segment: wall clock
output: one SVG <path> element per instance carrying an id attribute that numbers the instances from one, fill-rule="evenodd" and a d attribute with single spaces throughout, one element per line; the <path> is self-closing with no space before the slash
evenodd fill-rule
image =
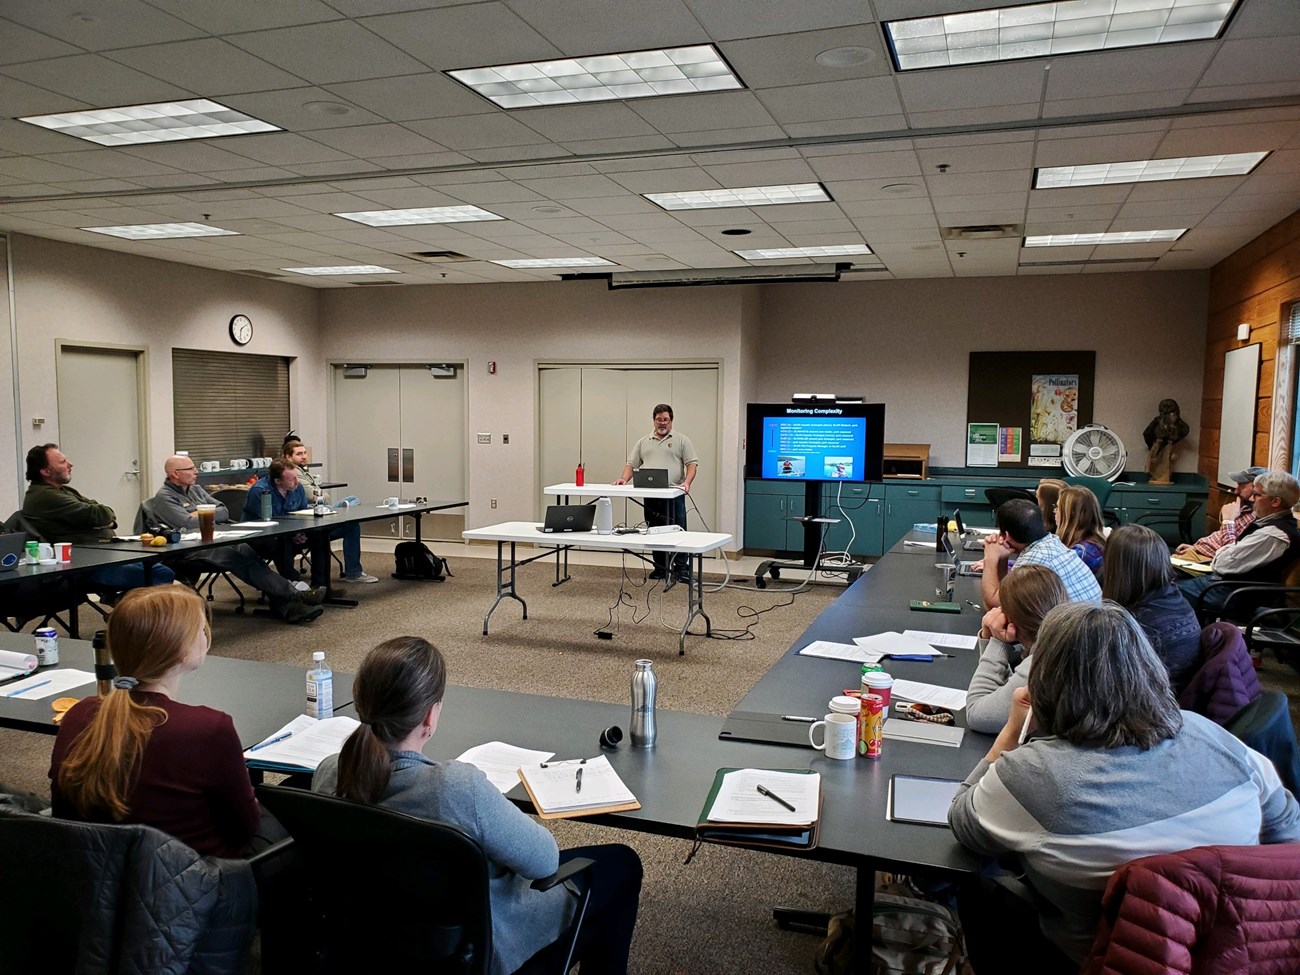
<path id="1" fill-rule="evenodd" d="M 250 342 L 253 336 L 253 326 L 250 318 L 242 314 L 231 317 L 229 324 L 229 336 L 236 345 L 245 346 Z"/>

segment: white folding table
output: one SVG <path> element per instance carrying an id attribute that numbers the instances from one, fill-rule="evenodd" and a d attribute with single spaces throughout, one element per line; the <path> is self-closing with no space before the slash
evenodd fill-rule
<path id="1" fill-rule="evenodd" d="M 523 618 L 527 620 L 527 605 L 516 589 L 516 568 L 572 547 L 630 552 L 641 557 L 643 552 L 662 552 L 692 556 L 693 566 L 690 580 L 684 584 L 688 597 L 688 614 L 679 636 L 679 655 L 684 655 L 685 638 L 692 622 L 698 616 L 705 620 L 707 635 L 711 635 L 711 622 L 703 607 L 703 554 L 731 543 L 734 537 L 730 534 L 684 531 L 648 534 L 635 533 L 602 535 L 594 532 L 542 533 L 537 522 L 508 522 L 461 532 L 464 539 L 474 541 L 494 541 L 497 545 L 497 596 L 484 618 L 483 633 L 487 635 L 490 616 L 504 599 L 516 599 L 523 607 Z M 548 551 L 520 560 L 517 555 L 518 544 L 542 545 Z"/>

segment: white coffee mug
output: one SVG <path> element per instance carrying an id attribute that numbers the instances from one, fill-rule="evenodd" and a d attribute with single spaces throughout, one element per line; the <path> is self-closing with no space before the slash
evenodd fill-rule
<path id="1" fill-rule="evenodd" d="M 389 497 L 384 500 L 384 505 L 390 508 L 397 508 L 401 499 L 394 497 Z"/>
<path id="2" fill-rule="evenodd" d="M 827 713 L 822 720 L 814 723 L 809 730 L 809 740 L 812 747 L 825 752 L 827 758 L 839 760 L 853 759 L 856 753 L 857 721 L 855 716 L 841 713 Z M 815 733 L 818 728 L 824 728 L 824 739 L 820 745 L 815 739 Z"/>

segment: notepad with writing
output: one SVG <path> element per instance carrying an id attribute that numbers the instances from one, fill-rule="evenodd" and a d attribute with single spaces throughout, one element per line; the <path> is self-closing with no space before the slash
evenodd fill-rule
<path id="1" fill-rule="evenodd" d="M 695 829 L 697 843 L 708 842 L 728 845 L 770 847 L 781 849 L 812 849 L 817 845 L 822 801 L 819 774 L 807 769 L 778 770 L 745 768 L 724 768 L 718 770 Z"/>
<path id="2" fill-rule="evenodd" d="M 640 803 L 623 782 L 604 755 L 595 758 L 524 765 L 517 771 L 540 819 L 567 818 L 640 809 Z"/>
<path id="3" fill-rule="evenodd" d="M 245 751 L 246 764 L 251 768 L 283 772 L 314 772 L 326 757 L 340 752 L 344 742 L 360 724 L 356 719 L 345 716 L 320 719 L 305 715 L 299 715 L 269 738 Z"/>

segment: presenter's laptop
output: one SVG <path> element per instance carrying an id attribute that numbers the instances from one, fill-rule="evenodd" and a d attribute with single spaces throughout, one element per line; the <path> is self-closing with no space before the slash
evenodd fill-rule
<path id="1" fill-rule="evenodd" d="M 539 532 L 552 533 L 589 532 L 593 527 L 595 511 L 594 505 L 585 504 L 583 505 L 551 505 L 547 507 L 544 525 L 537 528 Z"/>
<path id="2" fill-rule="evenodd" d="M 633 486 L 640 489 L 659 488 L 665 488 L 669 486 L 667 469 L 642 468 L 633 472 Z"/>
<path id="3" fill-rule="evenodd" d="M 25 553 L 25 544 L 28 539 L 27 532 L 17 531 L 9 534 L 0 534 L 0 571 L 8 571 L 16 568 Z"/>

